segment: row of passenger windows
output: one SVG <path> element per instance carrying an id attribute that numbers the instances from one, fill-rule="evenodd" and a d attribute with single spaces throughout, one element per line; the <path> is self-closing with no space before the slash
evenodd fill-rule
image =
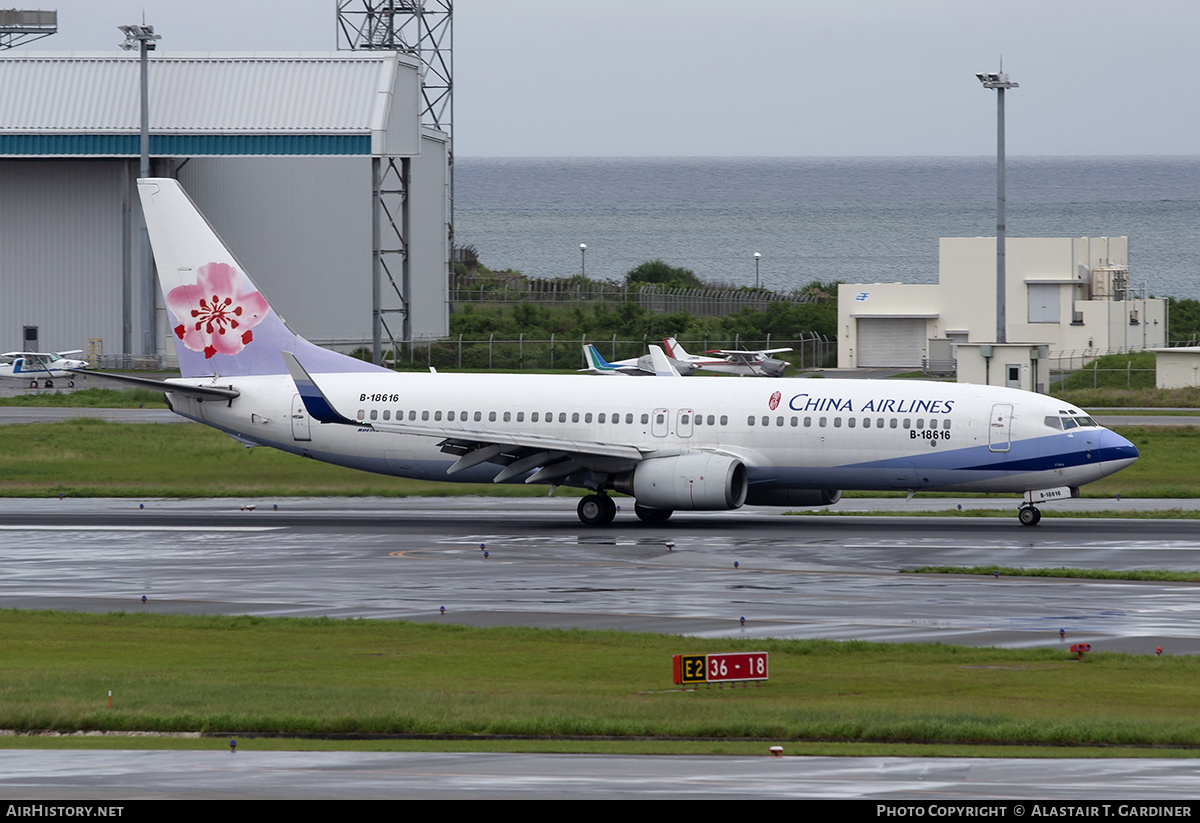
<path id="1" fill-rule="evenodd" d="M 913 428 L 914 421 L 910 418 L 875 418 L 863 417 L 861 421 L 861 428 L 899 428 L 908 429 Z M 807 416 L 803 418 L 803 427 L 812 427 L 815 421 L 816 427 L 826 427 L 830 425 L 830 418 L 824 416 L 816 418 Z M 929 419 L 927 426 L 925 419 L 917 418 L 915 422 L 915 429 L 938 429 L 938 419 Z M 771 426 L 771 416 L 756 417 L 752 415 L 747 418 L 747 426 L 756 426 L 756 420 L 761 420 L 761 426 Z M 849 428 L 857 428 L 860 423 L 859 418 L 847 417 L 844 425 Z M 832 420 L 832 427 L 839 428 L 843 426 L 843 418 L 835 416 Z M 785 426 L 785 416 L 779 416 L 774 419 L 774 424 L 779 427 Z M 941 419 L 941 429 L 951 429 L 951 419 Z M 801 419 L 793 415 L 790 419 L 790 427 L 798 427 Z"/>
<path id="2" fill-rule="evenodd" d="M 395 421 L 452 422 L 483 422 L 485 412 L 474 412 L 397 410 L 393 413 Z M 622 422 L 622 413 L 574 413 L 557 412 L 557 423 L 577 422 L 618 424 Z M 807 417 L 802 418 L 804 427 L 840 427 L 857 428 L 860 424 L 860 419 L 852 417 Z M 728 426 L 728 415 L 683 414 L 680 418 L 681 426 Z M 914 422 L 911 418 L 875 418 L 863 417 L 861 421 L 861 428 L 913 428 Z M 526 422 L 527 412 L 491 412 L 486 413 L 488 422 Z M 358 410 L 357 420 L 363 421 L 367 419 L 388 421 L 394 418 L 392 410 Z M 555 412 L 532 412 L 528 414 L 528 422 L 555 422 Z M 801 417 L 774 417 L 774 426 L 801 426 Z M 752 415 L 747 418 L 747 426 L 760 425 L 766 427 L 772 425 L 772 418 L 766 415 L 759 417 Z M 918 429 L 938 429 L 938 420 L 917 418 L 914 426 Z M 632 425 L 636 419 L 634 413 L 624 413 L 624 423 Z M 650 415 L 643 413 L 638 418 L 642 426 L 650 423 Z M 656 412 L 656 424 L 663 425 L 666 419 L 664 414 Z M 941 429 L 951 429 L 950 419 L 941 419 Z"/>
<path id="3" fill-rule="evenodd" d="M 468 412 L 417 410 L 409 410 L 407 414 L 407 421 L 464 422 L 484 422 L 484 413 L 480 411 Z M 605 423 L 620 424 L 622 416 L 620 413 L 584 413 L 574 412 L 569 415 L 570 422 Z M 487 413 L 487 422 L 496 422 L 500 419 L 504 422 L 526 422 L 527 416 L 525 411 L 513 412 L 508 411 L 501 413 L 492 411 Z M 387 421 L 393 419 L 391 410 L 378 411 L 373 409 L 369 413 L 364 410 L 358 410 L 357 420 L 362 421 L 367 419 Z M 532 412 L 528 414 L 528 422 L 555 422 L 555 412 Z M 568 412 L 557 412 L 557 423 L 568 423 Z M 635 414 L 626 413 L 623 420 L 627 424 L 634 424 Z M 397 409 L 394 420 L 399 421 L 405 420 L 405 412 Z M 648 424 L 651 416 L 643 412 L 640 416 L 640 424 Z M 722 425 L 728 420 L 722 415 Z M 710 425 L 713 418 L 710 414 Z"/>

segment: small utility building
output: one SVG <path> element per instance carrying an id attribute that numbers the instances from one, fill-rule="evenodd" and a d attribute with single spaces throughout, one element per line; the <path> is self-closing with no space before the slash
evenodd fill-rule
<path id="1" fill-rule="evenodd" d="M 278 311 L 297 332 L 318 343 L 343 348 L 369 347 L 378 328 L 386 350 L 394 340 L 438 337 L 447 334 L 448 218 L 448 161 L 445 135 L 420 126 L 420 67 L 417 59 L 391 52 L 252 54 L 155 54 L 149 60 L 150 152 L 153 176 L 177 177 Z M 148 296 L 140 284 L 140 208 L 135 185 L 139 161 L 140 93 L 138 58 L 123 54 L 22 54 L 0 58 L 0 282 L 0 349 L 88 349 L 89 354 L 145 356 L 144 363 L 174 357 L 157 288 Z M 149 298 L 159 306 L 154 329 L 142 310 Z"/>
<path id="2" fill-rule="evenodd" d="M 1166 338 L 1166 300 L 1134 297 L 1129 282 L 1127 237 L 1006 239 L 1006 333 L 1008 343 L 1046 347 L 1040 358 L 1051 368 L 1065 357 L 1076 361 L 1107 353 L 1164 346 Z M 958 344 L 994 343 L 996 335 L 996 238 L 941 238 L 939 249 L 939 281 L 937 285 L 883 284 L 844 284 L 839 287 L 838 368 L 871 367 L 920 368 L 930 361 L 936 369 L 952 371 Z"/>

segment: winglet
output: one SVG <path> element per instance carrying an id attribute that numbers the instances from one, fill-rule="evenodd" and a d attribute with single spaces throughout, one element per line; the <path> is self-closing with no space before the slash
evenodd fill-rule
<path id="1" fill-rule="evenodd" d="M 336 423 L 355 426 L 368 426 L 369 424 L 344 417 L 336 410 L 300 363 L 293 353 L 282 350 L 281 355 L 299 393 L 305 407 L 311 417 L 321 423 Z"/>

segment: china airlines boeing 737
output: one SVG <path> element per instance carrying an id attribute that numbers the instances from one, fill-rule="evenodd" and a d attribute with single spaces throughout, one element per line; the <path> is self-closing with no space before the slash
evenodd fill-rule
<path id="1" fill-rule="evenodd" d="M 183 378 L 160 383 L 174 412 L 226 432 L 243 442 L 264 445 L 334 464 L 403 477 L 489 483 L 517 482 L 572 486 L 588 491 L 577 508 L 586 525 L 607 525 L 617 512 L 610 491 L 631 495 L 642 521 L 665 521 L 676 510 L 726 510 L 748 505 L 783 506 L 829 505 L 839 500 L 842 489 L 1024 493 L 1019 520 L 1029 526 L 1041 519 L 1036 503 L 1077 494 L 1078 487 L 1129 466 L 1139 455 L 1132 443 L 1095 423 L 1084 411 L 1048 396 L 996 387 L 903 381 L 672 379 L 599 380 L 592 376 L 409 374 L 395 372 L 317 347 L 290 331 L 177 183 L 170 178 L 137 181 Z"/>

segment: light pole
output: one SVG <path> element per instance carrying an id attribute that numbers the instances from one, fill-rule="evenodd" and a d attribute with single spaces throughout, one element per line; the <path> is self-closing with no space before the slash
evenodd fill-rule
<path id="1" fill-rule="evenodd" d="M 156 49 L 156 42 L 161 36 L 154 34 L 153 26 L 139 25 L 118 26 L 119 30 L 127 37 L 120 47 L 130 51 L 137 49 L 140 53 L 140 105 L 141 109 L 139 178 L 150 177 L 149 153 L 148 96 L 148 51 Z M 141 268 L 144 333 L 143 355 L 154 355 L 155 351 L 156 303 L 151 250 L 144 215 L 141 216 Z M 125 298 L 127 307 L 123 345 L 126 356 L 132 353 L 132 300 L 129 279 L 127 273 Z"/>
<path id="2" fill-rule="evenodd" d="M 753 253 L 753 258 L 755 262 L 755 285 L 756 291 L 759 287 L 759 262 L 761 258 L 761 254 L 758 252 Z"/>
<path id="3" fill-rule="evenodd" d="M 1005 90 L 1019 87 L 1017 83 L 1010 81 L 1007 74 L 1002 72 L 1002 60 L 1000 71 L 995 73 L 976 73 L 984 88 L 996 90 L 998 103 L 997 116 L 997 262 L 996 285 L 996 343 L 1006 343 L 1006 289 L 1005 240 L 1006 229 L 1005 218 L 1005 125 L 1004 104 Z"/>
<path id="4" fill-rule="evenodd" d="M 581 252 L 581 277 L 586 279 L 586 256 L 587 244 L 581 243 L 579 247 Z"/>

